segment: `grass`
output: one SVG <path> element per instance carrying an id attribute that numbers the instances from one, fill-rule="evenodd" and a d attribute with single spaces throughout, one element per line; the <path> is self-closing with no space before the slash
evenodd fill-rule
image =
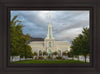
<path id="1" fill-rule="evenodd" d="M 82 61 L 72 60 L 22 60 L 24 61 L 20 61 L 12 62 L 12 63 L 25 64 L 33 64 L 31 63 L 36 64 L 40 64 L 38 63 L 47 64 L 58 64 L 56 63 L 60 64 L 61 62 L 61 64 L 70 63 L 86 63 Z"/>

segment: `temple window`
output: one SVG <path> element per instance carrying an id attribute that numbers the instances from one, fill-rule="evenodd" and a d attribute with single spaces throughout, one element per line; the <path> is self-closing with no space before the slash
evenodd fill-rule
<path id="1" fill-rule="evenodd" d="M 51 42 L 49 42 L 49 47 L 51 47 Z"/>

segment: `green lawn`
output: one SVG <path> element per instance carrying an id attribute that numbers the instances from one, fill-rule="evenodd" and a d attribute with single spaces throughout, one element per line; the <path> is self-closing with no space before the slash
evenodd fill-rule
<path id="1" fill-rule="evenodd" d="M 29 64 L 33 63 L 37 64 L 35 63 L 39 64 L 40 63 L 47 64 L 54 63 L 52 64 L 59 63 L 63 64 L 68 63 L 86 63 L 82 61 L 70 60 L 25 60 L 23 61 L 11 62 L 13 63 L 26 64 L 30 63 Z"/>

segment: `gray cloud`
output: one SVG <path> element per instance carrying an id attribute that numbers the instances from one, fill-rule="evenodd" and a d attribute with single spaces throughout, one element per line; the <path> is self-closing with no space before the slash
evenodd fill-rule
<path id="1" fill-rule="evenodd" d="M 49 14 L 51 14 L 51 22 L 53 29 L 53 33 L 56 40 L 70 41 L 72 40 L 82 32 L 82 28 L 85 27 L 89 27 L 89 11 L 11 11 L 11 18 L 15 15 L 19 15 L 18 19 L 23 21 L 22 24 L 26 26 L 23 29 L 24 34 L 28 33 L 33 37 L 40 37 L 45 38 L 47 34 L 49 21 Z"/>

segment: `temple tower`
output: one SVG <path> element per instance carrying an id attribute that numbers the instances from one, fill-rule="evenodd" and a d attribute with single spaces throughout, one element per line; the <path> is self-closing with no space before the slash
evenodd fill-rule
<path id="1" fill-rule="evenodd" d="M 46 39 L 54 39 L 52 32 L 52 28 L 51 21 L 51 15 L 49 15 L 49 22 L 48 29 L 48 33 Z"/>
<path id="2" fill-rule="evenodd" d="M 45 39 L 44 43 L 44 47 L 48 53 L 50 53 L 51 54 L 54 50 L 55 45 L 54 47 L 55 43 L 54 45 L 55 41 L 55 40 L 53 36 L 52 31 L 51 19 L 51 15 L 49 15 L 49 19 L 48 32 L 47 37 Z"/>

